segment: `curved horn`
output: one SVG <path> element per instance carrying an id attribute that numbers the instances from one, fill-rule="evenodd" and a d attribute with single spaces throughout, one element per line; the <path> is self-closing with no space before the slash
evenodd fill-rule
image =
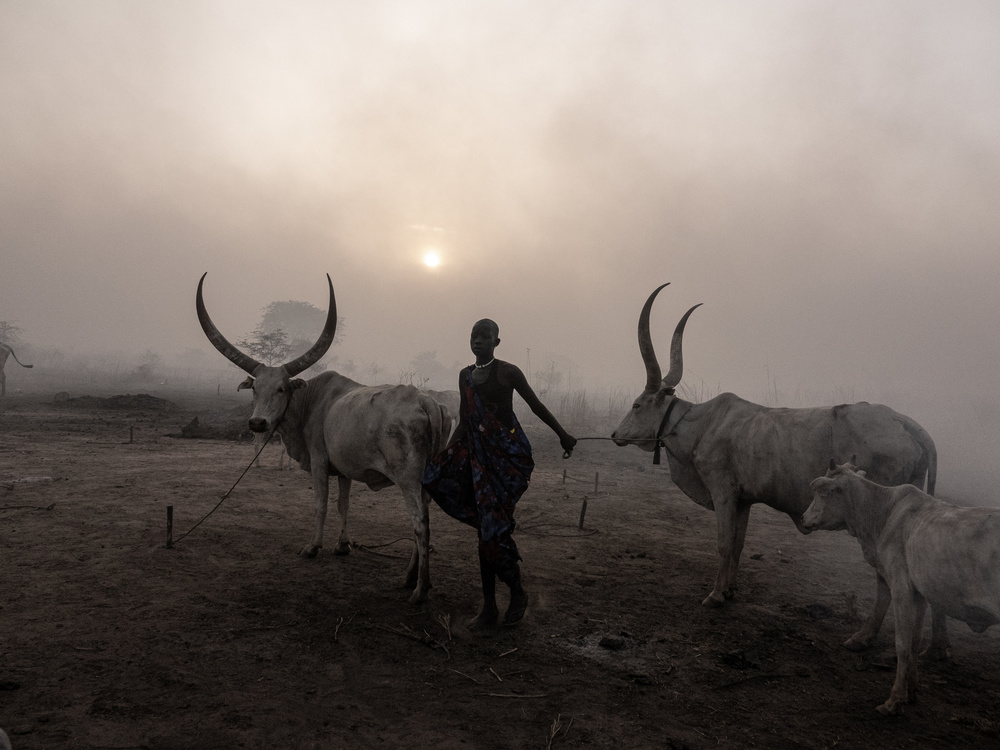
<path id="1" fill-rule="evenodd" d="M 328 312 L 328 316 L 323 330 L 315 344 L 307 351 L 294 360 L 286 364 L 284 368 L 289 377 L 293 377 L 307 369 L 317 362 L 327 351 L 334 340 L 337 324 L 337 312 L 334 291 L 329 274 L 327 274 L 330 296 Z"/>
<path id="2" fill-rule="evenodd" d="M 663 379 L 663 385 L 673 388 L 681 381 L 683 372 L 682 345 L 683 332 L 687 321 L 692 312 L 704 303 L 700 303 L 690 308 L 681 319 L 676 327 L 672 338 L 670 352 L 670 368 L 667 374 Z"/>
<path id="3" fill-rule="evenodd" d="M 197 312 L 199 321 L 207 337 L 214 347 L 228 359 L 243 370 L 252 375 L 261 364 L 232 345 L 221 333 L 210 318 L 204 305 L 202 287 L 207 271 L 200 279 L 197 290 L 196 303 Z"/>
<path id="4" fill-rule="evenodd" d="M 649 319 L 652 304 L 659 291 L 669 284 L 669 282 L 655 289 L 645 303 L 640 314 L 638 325 L 638 340 L 640 353 L 646 368 L 647 377 L 646 390 L 657 390 L 660 386 L 661 370 L 656 358 L 650 334 Z"/>

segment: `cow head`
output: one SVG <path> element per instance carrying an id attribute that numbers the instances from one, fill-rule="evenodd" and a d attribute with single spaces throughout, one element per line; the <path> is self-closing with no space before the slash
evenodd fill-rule
<path id="1" fill-rule="evenodd" d="M 648 451 L 654 451 L 656 437 L 663 417 L 674 396 L 675 388 L 681 380 L 683 372 L 682 347 L 683 332 L 689 316 L 701 304 L 690 307 L 675 328 L 670 349 L 670 367 L 668 373 L 661 378 L 661 372 L 652 343 L 649 327 L 649 317 L 653 302 L 660 290 L 669 284 L 663 284 L 651 293 L 641 311 L 638 326 L 638 337 L 639 349 L 646 368 L 647 379 L 644 390 L 635 400 L 630 411 L 611 435 L 617 445 L 622 446 L 633 443 Z"/>
<path id="2" fill-rule="evenodd" d="M 269 366 L 256 361 L 232 345 L 219 331 L 208 314 L 203 301 L 203 284 L 206 273 L 202 275 L 197 288 L 196 305 L 199 321 L 207 337 L 216 349 L 250 376 L 238 386 L 238 390 L 248 388 L 253 390 L 253 414 L 249 421 L 249 428 L 256 432 L 265 432 L 275 428 L 284 414 L 295 390 L 305 386 L 307 382 L 295 376 L 312 366 L 326 353 L 334 339 L 337 322 L 336 304 L 332 282 L 327 274 L 330 297 L 327 319 L 323 330 L 315 344 L 307 351 L 292 361 L 280 366 Z"/>
<path id="3" fill-rule="evenodd" d="M 866 473 L 857 470 L 855 465 L 856 457 L 852 456 L 851 462 L 838 466 L 832 457 L 826 475 L 811 481 L 810 488 L 813 493 L 813 500 L 801 517 L 799 524 L 802 529 L 808 532 L 816 530 L 828 530 L 833 531 L 846 529 L 849 512 L 848 501 L 851 477 L 864 477 Z"/>

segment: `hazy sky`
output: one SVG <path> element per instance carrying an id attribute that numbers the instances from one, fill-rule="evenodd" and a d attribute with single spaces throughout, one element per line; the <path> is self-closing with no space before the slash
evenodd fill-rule
<path id="1" fill-rule="evenodd" d="M 579 384 L 643 385 L 634 329 L 639 309 L 653 287 L 670 280 L 653 313 L 654 339 L 664 357 L 674 323 L 691 304 L 704 303 L 687 325 L 687 380 L 760 400 L 774 378 L 783 400 L 825 403 L 855 397 L 886 401 L 922 420 L 921 403 L 995 408 L 1000 377 L 1000 4 L 993 2 L 742 2 L 538 2 L 53 2 L 0 0 L 0 319 L 17 322 L 32 346 L 158 351 L 165 359 L 191 346 L 211 351 L 194 316 L 194 292 L 205 270 L 208 310 L 231 341 L 253 330 L 268 302 L 296 298 L 326 309 L 325 273 L 330 272 L 347 325 L 340 357 L 385 363 L 389 374 L 429 349 L 445 364 L 471 361 L 467 340 L 473 321 L 492 316 L 502 328 L 499 355 L 524 367 L 528 348 L 535 368 L 557 358 Z M 433 271 L 420 263 L 426 249 L 437 248 L 443 263 Z"/>

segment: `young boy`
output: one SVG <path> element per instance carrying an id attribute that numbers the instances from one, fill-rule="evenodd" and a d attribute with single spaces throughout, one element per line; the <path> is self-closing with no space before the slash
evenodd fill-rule
<path id="1" fill-rule="evenodd" d="M 482 610 L 468 625 L 473 629 L 496 625 L 499 613 L 495 596 L 495 579 L 499 579 L 510 588 L 510 603 L 503 622 L 509 625 L 522 620 L 527 604 L 527 596 L 521 584 L 518 562 L 521 558 L 511 535 L 515 527 L 514 507 L 526 488 L 534 465 L 530 445 L 513 412 L 512 399 L 515 390 L 536 415 L 558 435 L 564 451 L 571 452 L 577 442 L 559 423 L 533 392 L 521 370 L 515 365 L 495 359 L 494 350 L 500 342 L 498 326 L 493 320 L 482 319 L 473 326 L 470 345 L 477 362 L 462 370 L 459 379 L 461 399 L 460 420 L 449 446 L 428 464 L 423 477 L 424 486 L 432 497 L 449 515 L 476 528 L 479 540 L 479 556 L 484 602 Z"/>

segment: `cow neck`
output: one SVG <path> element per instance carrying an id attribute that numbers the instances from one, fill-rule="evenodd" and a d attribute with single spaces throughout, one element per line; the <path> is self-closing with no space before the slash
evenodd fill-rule
<path id="1" fill-rule="evenodd" d="M 295 394 L 295 390 L 290 388 L 289 396 L 281 413 L 275 422 L 268 436 L 268 441 L 276 433 L 284 420 L 291 402 L 291 401 Z"/>
<path id="2" fill-rule="evenodd" d="M 653 462 L 656 465 L 660 464 L 660 451 L 661 447 L 667 450 L 676 461 L 677 457 L 672 453 L 663 440 L 663 434 L 671 414 L 679 400 L 676 395 L 672 395 L 671 401 L 668 405 L 662 418 L 656 433 L 655 438 Z"/>

